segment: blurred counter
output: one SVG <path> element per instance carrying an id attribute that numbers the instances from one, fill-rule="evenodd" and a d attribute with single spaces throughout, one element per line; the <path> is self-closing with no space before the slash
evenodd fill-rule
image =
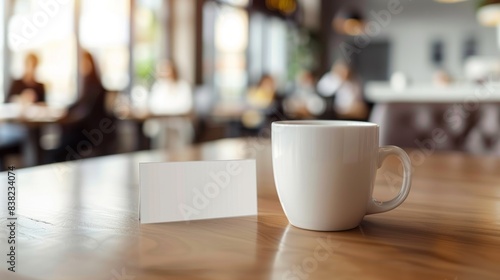
<path id="1" fill-rule="evenodd" d="M 500 102 L 500 83 L 470 84 L 452 84 L 448 86 L 437 86 L 430 84 L 419 84 L 409 85 L 403 88 L 395 89 L 387 82 L 368 82 L 365 87 L 365 95 L 368 100 L 375 103 L 410 102 L 434 102 L 438 103 L 445 102 L 451 103 L 458 102 Z"/>

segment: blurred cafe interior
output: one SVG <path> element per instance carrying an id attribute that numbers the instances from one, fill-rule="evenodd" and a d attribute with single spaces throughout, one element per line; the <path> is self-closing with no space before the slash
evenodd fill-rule
<path id="1" fill-rule="evenodd" d="M 349 0 L 45 0 L 5 0 L 0 3 L 0 154 L 1 171 L 11 164 L 22 167 L 151 149 L 176 149 L 222 138 L 251 137 L 269 138 L 270 122 L 278 120 L 319 119 L 340 119 L 377 122 L 381 127 L 381 143 L 417 149 L 459 151 L 474 154 L 500 155 L 500 1 L 454 0 Z"/>

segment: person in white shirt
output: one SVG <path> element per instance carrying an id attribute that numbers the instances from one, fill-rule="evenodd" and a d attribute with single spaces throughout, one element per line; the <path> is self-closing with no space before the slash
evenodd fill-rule
<path id="1" fill-rule="evenodd" d="M 157 80 L 153 85 L 151 91 L 151 96 L 149 102 L 150 113 L 157 115 L 176 115 L 189 114 L 193 107 L 193 100 L 190 85 L 185 81 L 179 78 L 177 70 L 175 66 L 169 59 L 159 64 L 157 68 Z"/>
<path id="2" fill-rule="evenodd" d="M 332 67 L 330 71 L 323 75 L 323 76 L 319 81 L 317 85 L 317 90 L 319 94 L 325 97 L 331 97 L 335 94 L 334 108 L 338 116 L 345 119 L 363 119 L 367 117 L 367 106 L 363 99 L 361 85 L 354 77 L 352 70 L 347 64 L 341 61 L 337 61 Z"/>
<path id="3" fill-rule="evenodd" d="M 165 116 L 165 119 L 154 119 L 145 124 L 146 134 L 153 138 L 153 148 L 177 147 L 188 144 L 192 140 L 194 132 L 191 121 L 191 117 L 193 109 L 193 99 L 191 87 L 187 81 L 180 79 L 176 66 L 171 60 L 166 60 L 159 63 L 157 67 L 157 79 L 152 87 L 148 104 L 149 110 L 152 115 L 159 116 Z"/>
<path id="4" fill-rule="evenodd" d="M 311 71 L 305 70 L 298 77 L 296 87 L 292 94 L 285 99 L 284 108 L 286 113 L 294 118 L 303 119 L 315 118 L 324 113 L 326 106 L 325 102 L 317 95 L 315 87 L 316 81 Z"/>

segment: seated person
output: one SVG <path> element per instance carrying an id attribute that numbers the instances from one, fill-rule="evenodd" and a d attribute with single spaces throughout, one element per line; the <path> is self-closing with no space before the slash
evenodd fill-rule
<path id="1" fill-rule="evenodd" d="M 149 108 L 152 113 L 158 115 L 178 115 L 190 113 L 193 107 L 193 100 L 190 85 L 185 81 L 179 78 L 177 69 L 172 61 L 166 60 L 158 65 L 157 74 L 157 79 L 153 85 L 151 91 L 151 96 L 149 102 Z"/>
<path id="2" fill-rule="evenodd" d="M 288 118 L 303 119 L 315 118 L 320 115 L 325 111 L 326 103 L 317 95 L 315 88 L 315 79 L 311 72 L 305 71 L 299 75 L 295 89 L 292 94 L 288 95 L 284 101 L 284 108 Z"/>
<path id="3" fill-rule="evenodd" d="M 322 76 L 317 85 L 317 90 L 319 94 L 328 99 L 334 98 L 333 108 L 337 117 L 341 119 L 364 120 L 368 117 L 368 108 L 363 96 L 361 83 L 357 78 L 352 68 L 345 61 L 338 61 L 332 66 L 331 70 Z"/>
<path id="4" fill-rule="evenodd" d="M 15 102 L 25 105 L 37 103 L 45 103 L 45 90 L 44 85 L 36 80 L 35 75 L 39 60 L 37 56 L 33 53 L 29 53 L 25 59 L 25 71 L 23 75 L 20 79 L 16 79 L 12 81 L 7 95 L 7 102 Z M 28 132 L 25 127 L 16 124 L 0 123 L 0 160 L 2 157 L 2 151 L 7 150 L 10 146 L 15 148 L 12 150 L 20 151 L 22 146 L 24 145 L 24 140 L 28 138 Z M 2 170 L 1 165 L 0 170 Z"/>
<path id="5" fill-rule="evenodd" d="M 36 80 L 35 75 L 39 60 L 37 56 L 33 53 L 29 53 L 25 60 L 25 72 L 23 76 L 19 79 L 12 81 L 7 97 L 7 101 L 25 103 L 23 104 L 41 103 L 45 102 L 45 90 L 44 85 Z"/>
<path id="6" fill-rule="evenodd" d="M 250 89 L 247 96 L 247 100 L 249 105 L 256 109 L 266 109 L 270 107 L 274 101 L 276 93 L 276 87 L 275 82 L 272 76 L 268 74 L 264 74 L 256 86 Z"/>
<path id="7" fill-rule="evenodd" d="M 61 143 L 52 156 L 48 161 L 59 161 L 72 160 L 95 155 L 109 154 L 110 152 L 106 150 L 111 145 L 108 145 L 112 136 L 108 133 L 103 133 L 101 130 L 102 137 L 98 137 L 98 143 L 92 139 L 88 139 L 91 131 L 99 130 L 101 122 L 106 119 L 113 120 L 112 116 L 107 112 L 105 98 L 106 100 L 106 91 L 101 82 L 94 59 L 90 53 L 84 51 L 80 66 L 83 76 L 82 89 L 78 100 L 68 108 L 66 115 L 60 121 L 62 129 Z M 82 150 L 83 142 L 92 144 L 92 147 L 86 147 L 87 150 Z M 111 127 L 117 125 L 113 123 Z"/>
<path id="8" fill-rule="evenodd" d="M 144 129 L 146 134 L 152 138 L 152 148 L 163 148 L 167 147 L 172 148 L 180 147 L 190 143 L 194 136 L 194 129 L 190 118 L 185 118 L 193 112 L 194 103 L 191 88 L 188 82 L 180 78 L 175 64 L 170 60 L 166 60 L 157 65 L 157 79 L 152 87 L 149 102 L 149 111 L 154 115 L 159 115 L 170 116 L 170 118 L 149 120 L 145 123 Z"/>
<path id="9" fill-rule="evenodd" d="M 263 74 L 256 86 L 250 88 L 246 97 L 246 101 L 249 107 L 242 115 L 241 119 L 241 123 L 244 129 L 248 129 L 254 133 L 262 129 L 266 124 L 271 122 L 276 116 L 282 113 L 282 96 L 278 95 L 275 79 L 270 74 Z"/>

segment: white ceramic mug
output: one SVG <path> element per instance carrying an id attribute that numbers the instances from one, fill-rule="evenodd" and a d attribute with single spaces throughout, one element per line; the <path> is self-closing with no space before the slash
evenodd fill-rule
<path id="1" fill-rule="evenodd" d="M 379 147 L 379 126 L 373 123 L 350 121 L 315 121 L 280 121 L 272 123 L 272 151 L 275 182 L 281 204 L 290 223 L 296 227 L 313 230 L 326 231 L 346 230 L 358 226 L 365 215 L 384 212 L 394 209 L 404 201 L 409 194 L 411 182 L 411 163 L 409 157 L 401 148 L 394 146 Z M 385 158 L 390 155 L 395 155 L 401 159 L 404 171 L 402 187 L 398 195 L 394 198 L 386 202 L 375 201 L 372 196 L 376 172 Z"/>

